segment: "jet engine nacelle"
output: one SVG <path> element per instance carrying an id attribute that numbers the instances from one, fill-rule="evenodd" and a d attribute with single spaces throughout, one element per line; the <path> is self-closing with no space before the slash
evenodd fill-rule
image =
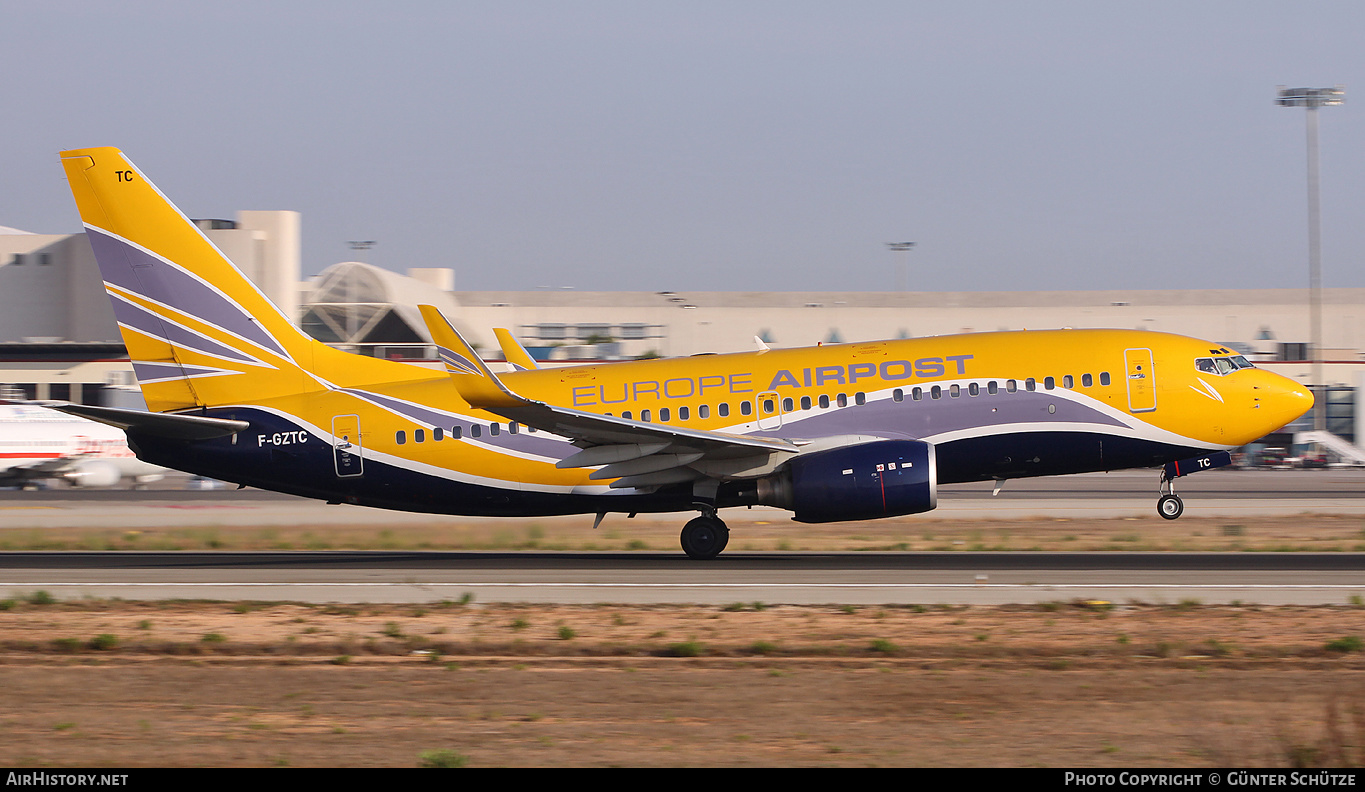
<path id="1" fill-rule="evenodd" d="M 121 474 L 117 467 L 106 462 L 95 462 L 91 461 L 78 463 L 64 473 L 63 477 L 70 481 L 73 486 L 82 487 L 112 487 L 118 484 L 121 478 Z"/>
<path id="2" fill-rule="evenodd" d="M 760 503 L 793 510 L 795 521 L 812 523 L 870 519 L 930 511 L 936 507 L 937 482 L 935 449 L 931 444 L 912 440 L 886 440 L 837 448 L 795 457 L 778 473 L 757 482 Z"/>

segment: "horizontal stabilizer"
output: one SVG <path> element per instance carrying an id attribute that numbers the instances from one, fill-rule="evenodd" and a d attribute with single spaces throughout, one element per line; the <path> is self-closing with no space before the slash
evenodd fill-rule
<path id="1" fill-rule="evenodd" d="M 205 440 L 227 436 L 250 427 L 249 422 L 190 415 L 151 412 L 57 402 L 44 401 L 35 403 L 53 410 L 85 418 L 126 430 L 130 430 L 149 435 L 181 440 Z"/>

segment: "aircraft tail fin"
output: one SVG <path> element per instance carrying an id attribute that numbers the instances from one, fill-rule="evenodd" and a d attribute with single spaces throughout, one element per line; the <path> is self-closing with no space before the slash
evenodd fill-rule
<path id="1" fill-rule="evenodd" d="M 249 279 L 115 147 L 62 151 L 62 162 L 149 410 L 160 412 L 231 403 L 299 392 L 309 386 L 306 375 L 316 343 L 298 329 Z"/>
<path id="2" fill-rule="evenodd" d="M 482 408 L 514 407 L 525 405 L 525 400 L 508 390 L 475 351 L 436 307 L 420 304 L 419 308 L 440 357 L 462 398 L 472 406 Z"/>
<path id="3" fill-rule="evenodd" d="M 494 331 L 499 343 L 505 359 L 514 369 L 518 371 L 538 369 L 538 364 L 530 354 L 506 328 L 495 328 Z"/>

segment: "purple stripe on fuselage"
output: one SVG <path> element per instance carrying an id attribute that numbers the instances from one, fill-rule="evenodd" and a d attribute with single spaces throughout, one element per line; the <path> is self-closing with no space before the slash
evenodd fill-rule
<path id="1" fill-rule="evenodd" d="M 288 357 L 280 345 L 254 321 L 248 312 L 191 275 L 99 229 L 87 228 L 87 234 L 104 280 L 129 292 L 161 303 L 255 343 L 283 357 Z"/>
<path id="2" fill-rule="evenodd" d="M 945 387 L 942 398 L 933 401 L 926 390 L 924 399 L 914 402 L 907 393 L 905 401 L 899 403 L 887 398 L 816 414 L 800 411 L 784 414 L 784 425 L 779 429 L 753 432 L 758 436 L 815 437 L 849 434 L 876 434 L 923 438 L 969 429 L 1026 423 L 1075 423 L 1117 427 L 1127 426 L 1123 422 L 1091 407 L 1043 392 L 987 393 L 972 397 L 963 389 L 961 397 L 952 398 Z M 1056 405 L 1055 413 L 1048 413 L 1048 405 Z"/>
<path id="3" fill-rule="evenodd" d="M 111 301 L 116 319 L 119 323 L 140 331 L 151 336 L 164 339 L 178 346 L 210 355 L 215 355 L 246 363 L 256 363 L 256 360 L 232 348 L 191 332 L 140 307 L 115 296 Z"/>
<path id="4" fill-rule="evenodd" d="M 451 427 L 461 426 L 464 439 L 469 439 L 469 428 L 476 424 L 487 430 L 487 423 L 463 419 L 371 392 L 351 389 L 341 388 L 340 391 L 372 402 L 410 419 L 416 423 L 443 428 L 449 431 Z M 565 440 L 558 440 L 521 433 L 515 434 L 505 432 L 495 437 L 485 436 L 477 439 L 481 442 L 496 447 L 558 460 L 580 450 Z"/>

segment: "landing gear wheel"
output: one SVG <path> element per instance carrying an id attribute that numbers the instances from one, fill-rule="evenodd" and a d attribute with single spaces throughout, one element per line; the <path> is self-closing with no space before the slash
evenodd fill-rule
<path id="1" fill-rule="evenodd" d="M 727 526 L 718 517 L 700 516 L 686 523 L 681 533 L 681 544 L 684 551 L 690 558 L 698 560 L 708 560 L 716 557 L 728 544 L 729 532 Z"/>
<path id="2" fill-rule="evenodd" d="M 1176 494 L 1168 494 L 1160 497 L 1157 504 L 1157 512 L 1164 518 L 1168 520 L 1174 520 L 1180 517 L 1183 513 L 1184 508 L 1182 500 Z"/>

